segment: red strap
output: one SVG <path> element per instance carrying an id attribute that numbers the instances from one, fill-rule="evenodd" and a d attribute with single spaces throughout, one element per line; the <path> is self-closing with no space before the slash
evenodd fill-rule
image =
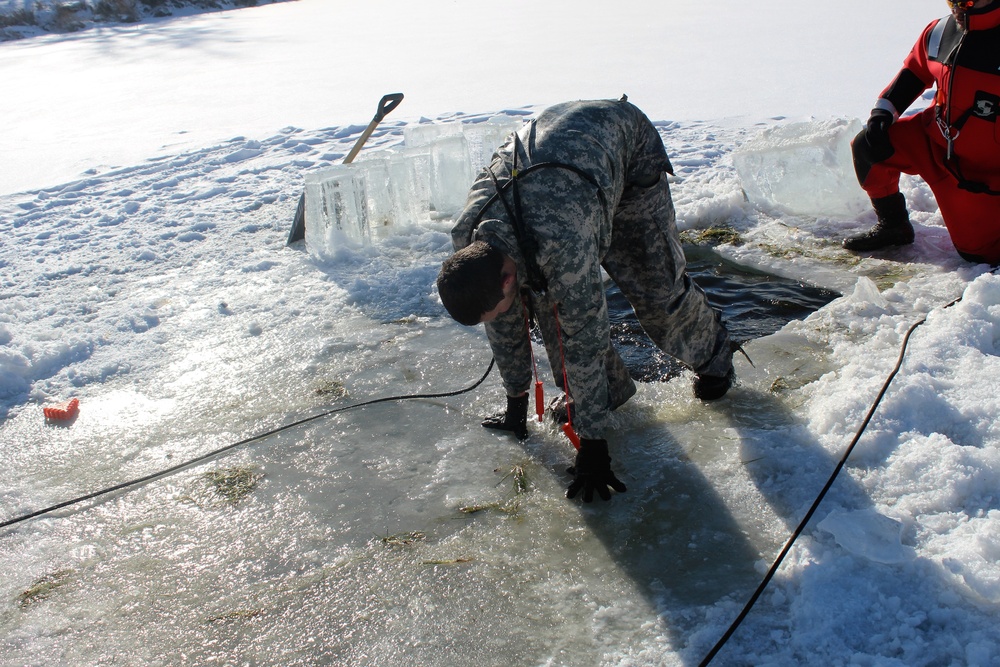
<path id="1" fill-rule="evenodd" d="M 544 406 L 544 391 L 542 382 L 536 379 L 535 386 L 535 401 L 537 418 L 539 422 L 543 422 Z"/>
<path id="2" fill-rule="evenodd" d="M 567 423 L 563 425 L 563 431 L 573 445 L 578 451 L 580 448 L 580 438 L 573 428 L 570 406 L 570 399 L 571 395 L 566 366 L 561 331 L 561 325 L 559 320 L 557 304 L 553 304 L 553 312 L 555 321 L 560 353 L 560 360 L 562 368 L 563 382 L 563 387 L 566 397 L 567 419 Z"/>

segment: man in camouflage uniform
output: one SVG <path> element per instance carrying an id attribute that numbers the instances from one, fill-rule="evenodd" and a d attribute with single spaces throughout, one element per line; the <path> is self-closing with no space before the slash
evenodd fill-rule
<path id="1" fill-rule="evenodd" d="M 626 488 L 611 471 L 605 432 L 608 414 L 635 394 L 635 385 L 611 343 L 602 265 L 629 301 L 645 331 L 658 347 L 696 371 L 695 395 L 707 401 L 723 396 L 732 384 L 732 344 L 719 316 L 685 271 L 686 264 L 675 224 L 675 214 L 666 176 L 672 169 L 657 131 L 644 114 L 624 98 L 620 100 L 567 102 L 547 109 L 502 146 L 471 188 L 468 201 L 452 232 L 456 253 L 445 262 L 437 282 L 442 301 L 455 320 L 470 326 L 483 322 L 507 392 L 507 410 L 482 424 L 526 437 L 527 392 L 532 382 L 532 362 L 528 330 L 528 313 L 539 326 L 556 383 L 568 394 L 570 424 L 581 439 L 568 498 L 583 490 L 584 501 L 591 501 L 594 491 L 609 500 L 608 486 L 622 493 Z"/>

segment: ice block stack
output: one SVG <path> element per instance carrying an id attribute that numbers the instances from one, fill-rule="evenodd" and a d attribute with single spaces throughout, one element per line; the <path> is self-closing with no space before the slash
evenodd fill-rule
<path id="1" fill-rule="evenodd" d="M 327 168 L 305 176 L 306 225 L 305 239 L 309 250 L 320 257 L 333 258 L 340 248 L 354 248 L 366 245 L 400 227 L 412 226 L 431 219 L 453 218 L 463 208 L 468 190 L 477 174 L 490 160 L 494 152 L 522 123 L 518 117 L 501 116 L 475 123 L 423 123 L 405 127 L 403 145 L 394 148 L 361 153 L 357 161 Z"/>

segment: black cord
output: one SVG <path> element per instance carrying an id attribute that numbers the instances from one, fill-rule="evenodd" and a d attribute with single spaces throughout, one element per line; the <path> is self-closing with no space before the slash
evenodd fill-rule
<path id="1" fill-rule="evenodd" d="M 455 396 L 470 392 L 482 384 L 491 372 L 496 361 L 492 358 L 489 366 L 481 378 L 472 385 L 464 389 L 442 393 L 405 395 L 380 398 L 338 408 L 327 411 L 236 442 L 171 467 L 143 477 L 122 483 L 41 509 L 0 523 L 0 529 L 76 504 L 160 478 L 209 459 L 236 448 L 304 424 L 341 412 L 385 402 L 419 399 L 443 398 Z"/>
<path id="2" fill-rule="evenodd" d="M 839 461 L 832 474 L 812 505 L 790 537 L 761 582 L 740 613 L 727 630 L 699 664 L 699 667 L 706 667 L 732 636 L 751 610 L 779 568 L 784 558 L 803 531 L 845 465 L 850 455 L 872 419 L 877 408 L 900 369 L 904 360 L 909 340 L 914 331 L 927 320 L 925 316 L 910 327 L 904 337 L 896 364 L 886 380 L 856 434 Z M 943 306 L 943 310 L 961 302 L 962 296 Z"/>

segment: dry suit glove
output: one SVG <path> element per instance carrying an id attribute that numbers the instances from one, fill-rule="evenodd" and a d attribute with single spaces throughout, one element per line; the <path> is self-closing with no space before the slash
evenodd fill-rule
<path id="1" fill-rule="evenodd" d="M 871 149 L 874 157 L 881 159 L 887 159 L 894 152 L 888 136 L 889 128 L 895 120 L 893 114 L 888 110 L 877 108 L 872 110 L 871 114 L 865 126 L 865 138 Z"/>
<path id="2" fill-rule="evenodd" d="M 527 392 L 523 395 L 518 397 L 507 396 L 507 406 L 506 411 L 486 418 L 482 423 L 483 427 L 511 432 L 520 440 L 525 440 L 528 436 L 526 424 L 529 398 Z"/>
<path id="3" fill-rule="evenodd" d="M 611 461 L 608 451 L 608 442 L 603 439 L 581 439 L 579 450 L 577 454 L 575 465 L 567 471 L 574 476 L 574 480 L 569 486 L 566 493 L 567 498 L 573 499 L 582 489 L 584 502 L 592 502 L 595 489 L 603 500 L 610 500 L 611 496 L 609 487 L 619 493 L 626 492 L 626 487 L 615 475 L 610 467 Z"/>

